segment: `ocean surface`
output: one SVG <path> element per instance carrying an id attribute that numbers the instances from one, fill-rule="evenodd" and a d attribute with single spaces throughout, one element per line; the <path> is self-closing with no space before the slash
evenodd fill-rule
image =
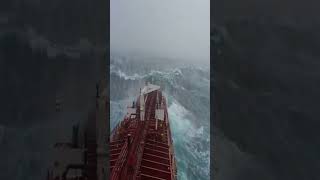
<path id="1" fill-rule="evenodd" d="M 178 180 L 206 180 L 210 179 L 210 89 L 210 68 L 199 65 L 177 62 L 174 63 L 167 60 L 159 60 L 147 58 L 130 57 L 115 55 L 111 57 L 110 75 L 111 123 L 111 131 L 121 119 L 122 120 L 126 112 L 126 106 L 131 104 L 138 95 L 140 87 L 143 87 L 145 80 L 164 87 L 164 92 L 168 102 L 168 109 L 174 147 L 177 162 Z"/>

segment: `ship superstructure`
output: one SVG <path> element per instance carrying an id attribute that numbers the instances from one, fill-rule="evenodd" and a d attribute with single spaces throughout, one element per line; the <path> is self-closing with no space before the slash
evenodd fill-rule
<path id="1" fill-rule="evenodd" d="M 148 83 L 140 92 L 140 94 L 135 102 L 129 107 L 125 117 L 112 131 L 110 139 L 110 180 L 176 180 L 176 165 L 168 115 L 166 98 L 162 94 L 160 86 L 153 85 Z"/>
<path id="2" fill-rule="evenodd" d="M 87 121 L 82 124 L 77 124 L 73 126 L 72 137 L 72 142 L 59 142 L 54 145 L 52 156 L 52 163 L 47 172 L 47 180 L 104 180 L 108 179 L 108 162 L 109 154 L 108 150 L 109 136 L 108 132 L 109 126 L 108 122 L 109 116 L 109 102 L 106 73 L 105 74 L 106 62 L 103 58 L 100 64 L 101 72 L 98 74 L 99 80 L 96 86 L 96 94 L 90 100 L 90 104 L 92 104 L 91 110 L 89 111 Z M 58 100 L 56 103 L 56 109 L 57 113 L 60 113 L 62 100 Z"/>
<path id="3" fill-rule="evenodd" d="M 122 121 L 119 122 L 112 132 L 110 136 L 107 134 L 109 106 L 108 105 L 104 82 L 101 81 L 97 87 L 96 102 L 95 107 L 89 115 L 88 122 L 83 126 L 75 125 L 73 128 L 72 141 L 65 143 L 56 143 L 54 147 L 54 154 L 52 166 L 48 168 L 47 180 L 104 180 L 108 179 L 115 180 L 176 180 L 176 165 L 168 115 L 166 98 L 162 94 L 160 86 L 153 85 L 148 83 L 144 88 L 140 90 L 140 94 L 128 109 L 127 113 Z"/>

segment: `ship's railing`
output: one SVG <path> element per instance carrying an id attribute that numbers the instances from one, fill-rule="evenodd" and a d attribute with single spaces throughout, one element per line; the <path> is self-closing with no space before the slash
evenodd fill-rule
<path id="1" fill-rule="evenodd" d="M 133 163 L 135 167 L 135 168 L 132 174 L 130 175 L 134 178 L 132 179 L 136 179 L 138 172 L 138 171 L 140 168 L 141 161 L 143 152 L 143 145 L 145 145 L 140 143 L 145 139 L 145 138 L 147 131 L 149 115 L 150 108 L 148 108 L 148 112 L 146 111 L 145 117 L 145 121 L 141 122 L 141 127 L 140 125 L 139 131 L 143 130 L 142 131 L 142 133 L 139 133 L 137 137 L 135 142 L 134 147 L 132 150 L 131 158 L 136 157 L 134 162 Z M 150 107 L 150 101 L 154 100 L 153 99 L 152 97 L 148 102 L 146 97 L 146 106 L 144 107 Z"/>
<path id="2" fill-rule="evenodd" d="M 125 178 L 125 174 L 122 172 L 125 172 L 124 166 L 128 159 L 128 157 L 130 149 L 132 146 L 131 144 L 133 144 L 131 139 L 127 139 L 126 138 L 125 143 L 120 153 L 114 168 L 112 172 L 111 173 L 111 179 L 114 180 L 118 180 L 119 178 L 124 176 Z M 133 137 L 135 137 L 138 131 L 139 127 L 139 121 L 138 123 L 137 119 L 131 119 L 127 118 L 123 121 L 122 121 L 119 127 L 119 129 L 127 123 L 128 123 L 129 120 L 133 120 L 134 122 L 133 126 L 135 126 L 135 131 L 133 135 Z M 130 124 L 129 128 L 133 125 L 131 124 Z"/>
<path id="3" fill-rule="evenodd" d="M 127 117 L 125 118 L 117 124 L 113 130 L 111 131 L 110 138 L 111 141 L 117 137 L 118 136 L 116 136 L 121 126 L 129 120 Z"/>
<path id="4" fill-rule="evenodd" d="M 134 175 L 131 173 L 132 174 L 128 174 L 129 166 L 134 166 L 135 162 L 136 164 L 136 158 L 135 160 L 136 155 L 135 153 L 138 146 L 137 144 L 141 141 L 141 136 L 139 132 L 144 128 L 145 122 L 139 121 L 136 118 L 136 128 L 132 137 L 135 138 L 131 141 L 130 142 L 130 146 L 128 146 L 128 138 L 126 141 L 126 151 L 121 151 L 118 159 L 119 163 L 117 165 L 116 163 L 117 169 L 117 171 L 113 171 L 112 173 L 113 173 L 111 177 L 112 180 L 119 180 L 116 178 L 123 177 L 129 178 L 128 177 Z M 120 157 L 120 161 L 119 159 Z"/>
<path id="5" fill-rule="evenodd" d="M 139 172 L 141 164 L 144 148 L 145 144 L 144 140 L 146 139 L 147 132 L 147 128 L 148 128 L 151 117 L 150 118 L 151 111 L 155 111 L 155 107 L 153 108 L 149 108 L 146 116 L 147 118 L 147 120 L 145 122 L 142 134 L 139 141 L 138 142 L 138 148 L 136 153 L 137 159 L 136 164 L 136 168 L 133 176 L 135 179 L 139 176 L 140 172 Z M 154 97 L 149 101 L 154 101 L 150 103 L 148 104 L 154 104 L 155 99 Z"/>
<path id="6" fill-rule="evenodd" d="M 145 142 L 140 141 L 140 143 L 138 147 L 137 154 L 137 160 L 136 167 L 133 177 L 135 177 L 135 178 L 140 174 L 139 170 L 140 170 L 141 163 L 144 149 Z M 141 139 L 145 139 L 147 133 L 147 129 L 146 128 L 143 130 L 143 134 Z M 145 125 L 147 127 L 148 125 L 148 121 Z"/>
<path id="7" fill-rule="evenodd" d="M 113 169 L 111 173 L 111 179 L 113 180 L 117 180 L 119 179 L 119 175 L 121 175 L 121 173 L 123 165 L 125 162 L 127 158 L 128 150 L 128 141 L 127 139 L 121 151 L 117 161 L 114 168 Z"/>
<path id="8" fill-rule="evenodd" d="M 137 153 L 139 152 L 139 145 L 143 136 L 144 133 L 138 133 L 142 130 L 140 129 L 145 129 L 145 125 L 146 125 L 145 121 L 139 121 L 139 125 L 137 129 L 136 130 L 135 134 L 136 134 L 134 141 L 133 141 L 131 146 L 132 148 L 129 153 L 128 155 L 129 155 L 127 160 L 129 163 L 128 162 L 128 166 L 125 167 L 124 172 L 127 175 L 124 177 L 135 177 L 135 171 L 137 166 L 138 168 L 137 164 L 139 157 Z M 132 168 L 132 171 L 130 171 L 130 169 L 127 168 Z"/>
<path id="9" fill-rule="evenodd" d="M 113 180 L 117 180 L 122 177 L 124 177 L 135 180 L 139 174 L 140 165 L 141 165 L 142 158 L 144 147 L 144 143 L 142 143 L 144 140 L 147 134 L 147 128 L 149 124 L 149 120 L 155 117 L 151 117 L 152 111 L 155 111 L 155 106 L 151 108 L 151 104 L 155 104 L 155 97 L 157 96 L 150 96 L 150 99 L 146 102 L 146 106 L 144 107 L 148 107 L 146 113 L 146 119 L 145 121 L 141 121 L 140 122 L 138 118 L 136 118 L 137 127 L 134 132 L 132 143 L 131 142 L 129 147 L 128 144 L 128 139 L 127 139 L 125 144 L 120 153 L 119 157 L 113 170 L 111 174 L 111 179 Z M 115 128 L 114 127 L 113 136 L 111 137 L 115 137 L 116 133 L 118 130 L 123 124 L 118 123 L 120 124 Z M 128 119 L 126 119 L 120 123 L 124 123 L 128 121 Z"/>
<path id="10" fill-rule="evenodd" d="M 135 125 L 135 130 L 132 137 L 135 138 L 132 140 L 127 138 L 125 144 L 120 153 L 116 164 L 111 174 L 111 179 L 113 180 L 117 180 L 122 177 L 127 177 L 128 166 L 125 166 L 125 165 L 130 159 L 132 152 L 132 148 L 130 147 L 136 147 L 137 142 L 138 142 L 137 138 L 139 137 L 139 132 L 141 129 L 143 125 L 143 122 L 139 121 L 136 117 L 136 119 L 134 119 L 135 122 L 134 127 Z M 125 120 L 120 123 L 123 123 L 119 125 L 118 129 L 130 120 L 133 120 L 133 119 L 126 118 Z M 128 145 L 129 143 L 130 140 L 130 146 Z"/>
<path id="11" fill-rule="evenodd" d="M 155 106 L 154 107 L 150 106 L 153 104 L 155 105 L 155 100 L 155 96 L 149 96 L 150 98 L 150 100 L 146 102 L 146 107 L 148 107 L 147 111 L 146 112 L 146 120 L 142 122 L 140 123 L 142 123 L 139 129 L 140 132 L 142 129 L 142 133 L 139 133 L 137 138 L 133 147 L 131 156 L 136 157 L 135 160 L 135 162 L 133 163 L 135 167 L 133 174 L 131 174 L 133 178 L 131 179 L 138 179 L 140 167 L 142 159 L 144 148 L 145 143 L 144 141 L 146 137 L 148 129 L 150 119 L 152 118 L 151 116 L 151 112 L 154 111 L 155 111 Z M 150 93 L 154 93 L 156 92 L 152 92 Z"/>
<path id="12" fill-rule="evenodd" d="M 118 180 L 120 177 L 124 165 L 127 160 L 128 153 L 129 149 L 128 145 L 129 143 L 129 139 L 126 139 L 121 151 L 118 158 L 116 163 L 111 173 L 111 176 L 110 176 L 112 180 Z M 113 130 L 111 134 L 111 140 L 112 140 L 116 139 L 120 128 L 122 128 L 125 124 L 126 123 L 131 119 L 128 118 L 124 118 L 124 120 L 118 123 L 116 127 Z"/>

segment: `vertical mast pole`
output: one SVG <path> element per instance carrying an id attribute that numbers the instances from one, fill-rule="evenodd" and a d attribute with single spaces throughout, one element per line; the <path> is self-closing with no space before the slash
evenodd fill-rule
<path id="1" fill-rule="evenodd" d="M 97 144 L 97 180 L 103 180 L 107 178 L 107 173 L 108 169 L 107 166 L 109 162 L 108 161 L 108 140 L 109 134 L 107 133 L 109 128 L 108 117 L 109 119 L 109 105 L 108 107 L 109 99 L 109 92 L 107 86 L 107 76 L 106 78 L 107 72 L 107 58 L 109 58 L 104 55 L 110 55 L 104 51 L 103 53 L 98 53 L 99 57 L 97 58 L 102 60 L 98 62 L 100 62 L 99 65 L 99 72 L 98 77 L 99 83 L 97 90 L 97 104 L 96 111 L 97 115 L 96 122 Z"/>
<path id="2" fill-rule="evenodd" d="M 145 110 L 144 112 L 145 107 L 143 106 L 145 106 L 144 95 L 142 91 L 140 89 L 140 120 L 143 121 L 144 121 L 144 120 Z"/>

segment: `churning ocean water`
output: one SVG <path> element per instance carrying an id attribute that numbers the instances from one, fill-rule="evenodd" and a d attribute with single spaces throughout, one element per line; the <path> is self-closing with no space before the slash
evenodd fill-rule
<path id="1" fill-rule="evenodd" d="M 193 65 L 192 66 L 175 64 L 168 66 L 164 63 L 160 64 L 156 62 L 141 63 L 137 63 L 137 60 L 131 60 L 126 57 L 118 57 L 111 57 L 110 77 L 111 121 L 110 129 L 113 129 L 116 125 L 122 119 L 126 112 L 126 106 L 131 104 L 137 96 L 140 88 L 147 81 L 164 87 L 164 93 L 167 98 L 170 123 L 176 158 L 177 162 L 178 180 L 206 180 L 210 179 L 210 101 L 210 94 L 209 90 L 210 84 L 210 72 L 209 68 L 200 67 Z"/>

